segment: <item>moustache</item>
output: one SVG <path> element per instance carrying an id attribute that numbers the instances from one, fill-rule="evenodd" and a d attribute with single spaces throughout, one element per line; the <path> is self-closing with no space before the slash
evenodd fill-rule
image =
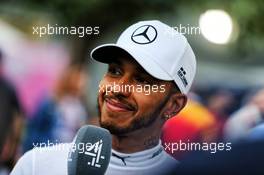
<path id="1" fill-rule="evenodd" d="M 137 109 L 137 107 L 124 99 L 123 97 L 118 96 L 114 95 L 104 94 L 103 97 L 104 100 L 111 100 L 116 101 L 116 102 L 121 104 L 123 105 L 128 109 L 132 111 L 138 110 Z"/>

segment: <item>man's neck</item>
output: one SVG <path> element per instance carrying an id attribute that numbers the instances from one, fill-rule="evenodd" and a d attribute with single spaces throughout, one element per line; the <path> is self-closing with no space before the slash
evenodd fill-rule
<path id="1" fill-rule="evenodd" d="M 159 137 L 157 136 L 150 136 L 144 139 L 145 140 L 140 140 L 136 138 L 125 138 L 123 137 L 121 138 L 113 135 L 112 138 L 112 148 L 117 151 L 119 152 L 126 153 L 132 153 L 146 150 L 154 147 L 159 144 Z"/>
<path id="2" fill-rule="evenodd" d="M 123 136 L 112 135 L 112 148 L 117 151 L 119 152 L 126 153 L 132 153 L 141 151 L 149 149 L 154 147 L 158 145 L 161 133 L 161 131 L 160 130 L 156 128 L 157 129 L 147 128 L 143 128 L 145 129 L 138 130 Z"/>

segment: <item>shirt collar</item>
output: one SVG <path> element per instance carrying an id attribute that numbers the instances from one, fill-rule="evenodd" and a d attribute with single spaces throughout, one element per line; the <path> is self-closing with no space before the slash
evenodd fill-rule
<path id="1" fill-rule="evenodd" d="M 127 154 L 129 153 L 122 153 L 117 151 L 113 149 L 112 150 L 111 163 L 122 166 L 133 165 L 147 161 L 152 161 L 152 159 L 156 159 L 160 154 L 163 150 L 160 139 L 159 142 L 155 147 L 145 150 L 133 153 Z"/>

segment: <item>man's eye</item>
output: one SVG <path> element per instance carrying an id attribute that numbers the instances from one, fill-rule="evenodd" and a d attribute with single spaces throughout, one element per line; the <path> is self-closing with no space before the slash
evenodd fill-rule
<path id="1" fill-rule="evenodd" d="M 121 75 L 121 70 L 115 67 L 109 67 L 108 69 L 108 73 L 111 75 L 117 76 Z"/>

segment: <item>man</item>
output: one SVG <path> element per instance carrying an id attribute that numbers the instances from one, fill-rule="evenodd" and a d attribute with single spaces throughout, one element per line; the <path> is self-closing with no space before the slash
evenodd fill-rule
<path id="1" fill-rule="evenodd" d="M 20 140 L 21 136 L 21 132 L 23 124 L 22 110 L 17 96 L 16 91 L 12 84 L 7 80 L 3 74 L 3 61 L 4 57 L 0 49 L 0 122 L 0 175 L 4 170 L 2 169 L 7 169 L 11 170 L 15 163 L 15 159 L 17 154 L 18 144 Z"/>
<path id="2" fill-rule="evenodd" d="M 178 163 L 164 151 L 160 141 L 161 129 L 166 120 L 178 113 L 185 105 L 187 101 L 186 94 L 190 89 L 196 70 L 196 61 L 192 50 L 185 37 L 177 32 L 172 28 L 158 21 L 145 21 L 139 22 L 131 26 L 124 31 L 119 38 L 116 44 L 108 44 L 97 47 L 91 53 L 91 57 L 96 60 L 108 64 L 108 70 L 99 85 L 98 104 L 100 125 L 110 131 L 112 135 L 112 156 L 106 174 L 163 174 L 171 167 L 175 166 Z M 16 166 L 11 174 L 37 174 L 66 174 L 67 166 L 66 162 L 68 150 L 52 152 L 43 149 L 36 152 L 30 151 L 23 156 Z"/>
<path id="3" fill-rule="evenodd" d="M 260 138 L 264 136 L 264 132 L 263 128 L 264 108 L 264 87 L 253 94 L 249 94 L 251 95 L 245 105 L 244 105 L 238 110 L 231 115 L 227 121 L 224 128 L 225 139 L 231 141 L 235 142 L 240 141 L 246 139 L 257 139 L 259 136 Z"/>

